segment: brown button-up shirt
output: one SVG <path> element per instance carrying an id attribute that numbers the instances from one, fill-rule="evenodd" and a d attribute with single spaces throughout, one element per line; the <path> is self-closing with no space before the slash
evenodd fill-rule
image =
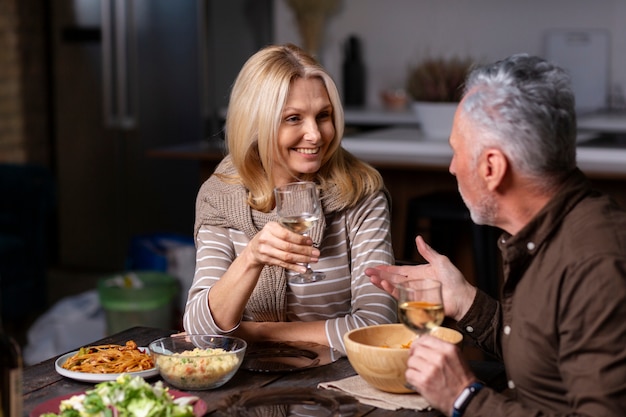
<path id="1" fill-rule="evenodd" d="M 567 416 L 626 417 L 626 211 L 620 208 L 608 197 L 593 191 L 582 173 L 577 170 L 558 193 L 530 223 L 514 236 L 503 234 L 499 242 L 504 268 L 504 282 L 500 304 L 480 291 L 467 315 L 459 322 L 459 326 L 482 347 L 503 359 L 509 380 L 509 387 L 516 400 L 490 390 L 482 390 L 470 404 L 464 416 Z"/>

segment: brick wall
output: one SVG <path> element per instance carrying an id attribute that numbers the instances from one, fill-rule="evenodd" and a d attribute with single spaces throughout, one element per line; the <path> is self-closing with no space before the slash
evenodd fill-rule
<path id="1" fill-rule="evenodd" d="M 0 0 L 0 162 L 50 164 L 50 137 L 48 107 L 48 91 L 47 82 L 49 75 L 46 60 L 46 38 L 45 1 L 37 0 Z"/>

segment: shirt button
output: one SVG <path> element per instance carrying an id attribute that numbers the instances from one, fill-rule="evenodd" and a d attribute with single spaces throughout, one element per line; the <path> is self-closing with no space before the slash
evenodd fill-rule
<path id="1" fill-rule="evenodd" d="M 528 242 L 527 244 L 527 248 L 530 252 L 531 251 L 536 247 L 534 243 L 535 242 Z"/>
<path id="2" fill-rule="evenodd" d="M 472 333 L 474 330 L 472 326 L 466 326 L 466 330 L 468 333 Z"/>
<path id="3" fill-rule="evenodd" d="M 515 389 L 515 384 L 513 380 L 508 380 L 507 384 L 509 389 Z"/>
<path id="4" fill-rule="evenodd" d="M 503 330 L 505 335 L 509 335 L 511 332 L 511 327 L 507 325 L 506 325 Z"/>

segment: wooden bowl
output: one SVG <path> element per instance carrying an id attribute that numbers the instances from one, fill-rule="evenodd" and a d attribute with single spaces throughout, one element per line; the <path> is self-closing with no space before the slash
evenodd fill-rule
<path id="1" fill-rule="evenodd" d="M 405 387 L 406 380 L 405 375 L 409 353 L 408 345 L 416 335 L 401 323 L 370 326 L 352 330 L 344 335 L 344 342 L 348 358 L 355 371 L 367 382 L 374 387 L 382 391 L 394 393 L 407 393 L 414 392 Z M 432 333 L 441 339 L 459 345 L 462 341 L 463 337 L 461 333 L 456 330 L 444 327 L 440 327 Z"/>

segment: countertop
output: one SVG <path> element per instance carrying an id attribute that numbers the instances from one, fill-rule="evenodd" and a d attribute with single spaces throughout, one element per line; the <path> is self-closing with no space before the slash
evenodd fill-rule
<path id="1" fill-rule="evenodd" d="M 408 110 L 398 112 L 378 109 L 348 109 L 346 111 L 346 124 L 374 127 L 379 126 L 394 126 L 360 133 L 347 134 L 342 141 L 343 146 L 356 156 L 379 168 L 420 169 L 447 171 L 452 155 L 447 139 L 431 139 L 423 136 L 412 112 Z M 578 164 L 581 170 L 591 177 L 626 179 L 626 113 L 607 113 L 579 117 L 578 124 L 579 129 Z M 212 139 L 206 141 L 150 150 L 147 154 L 152 157 L 202 160 L 214 164 L 225 155 L 224 142 L 220 139 Z"/>
<path id="2" fill-rule="evenodd" d="M 372 107 L 364 108 L 345 107 L 344 112 L 345 125 L 350 126 L 382 126 L 386 125 L 405 126 L 419 126 L 419 121 L 415 112 L 408 107 L 403 109 L 395 110 L 390 110 L 383 108 Z"/>
<path id="3" fill-rule="evenodd" d="M 447 169 L 452 156 L 452 152 L 446 139 L 431 139 L 424 137 L 418 128 L 410 127 L 394 127 L 346 136 L 342 141 L 343 147 L 358 157 L 376 166 L 429 167 L 436 169 Z M 581 132 L 579 144 L 577 151 L 578 165 L 582 171 L 592 176 L 626 177 L 626 148 L 615 138 L 615 146 L 611 146 L 611 140 L 601 138 L 597 132 Z"/>

